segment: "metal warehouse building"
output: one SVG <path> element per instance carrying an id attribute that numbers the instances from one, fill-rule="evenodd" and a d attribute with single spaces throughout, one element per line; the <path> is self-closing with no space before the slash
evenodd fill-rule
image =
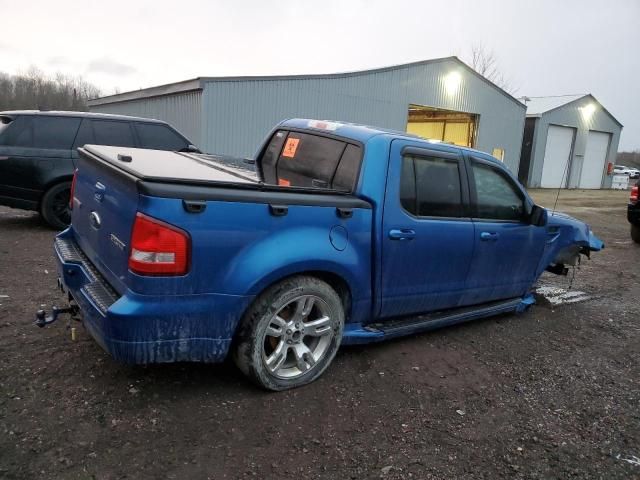
<path id="1" fill-rule="evenodd" d="M 527 113 L 519 172 L 519 178 L 522 183 L 530 187 L 555 188 L 579 188 L 594 189 L 611 187 L 611 176 L 607 174 L 608 164 L 614 164 L 622 126 L 591 94 L 548 97 L 523 97 L 527 107 Z"/>
<path id="2" fill-rule="evenodd" d="M 493 154 L 504 161 L 515 174 L 518 170 L 525 117 L 525 105 L 486 79 L 455 57 L 449 57 L 371 70 L 336 74 L 254 77 L 202 77 L 187 81 L 99 98 L 89 102 L 90 111 L 156 118 L 170 122 L 204 151 L 239 156 L 252 156 L 268 131 L 281 120 L 294 117 L 325 119 L 367 124 L 402 131 L 408 131 L 421 136 L 476 148 Z"/>

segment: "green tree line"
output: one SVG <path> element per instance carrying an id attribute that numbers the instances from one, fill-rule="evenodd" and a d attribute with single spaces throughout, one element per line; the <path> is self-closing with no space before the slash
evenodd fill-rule
<path id="1" fill-rule="evenodd" d="M 0 111 L 27 109 L 87 111 L 87 100 L 98 97 L 101 93 L 99 88 L 80 77 L 61 74 L 50 76 L 35 68 L 31 68 L 27 72 L 13 75 L 0 72 Z"/>

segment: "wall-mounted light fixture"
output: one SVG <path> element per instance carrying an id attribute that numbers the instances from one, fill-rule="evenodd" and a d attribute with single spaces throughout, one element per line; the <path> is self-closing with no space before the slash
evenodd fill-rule
<path id="1" fill-rule="evenodd" d="M 444 84 L 445 90 L 448 95 L 455 95 L 458 91 L 462 82 L 462 76 L 457 72 L 451 72 L 444 77 Z"/>
<path id="2" fill-rule="evenodd" d="M 587 120 L 591 118 L 595 112 L 596 108 L 596 106 L 594 103 L 590 103 L 581 108 L 582 116 Z"/>

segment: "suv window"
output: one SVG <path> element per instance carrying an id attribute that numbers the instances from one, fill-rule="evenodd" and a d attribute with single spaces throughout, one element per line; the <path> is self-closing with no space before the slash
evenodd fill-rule
<path id="1" fill-rule="evenodd" d="M 464 210 L 462 199 L 460 173 L 458 160 L 433 157 L 420 157 L 408 155 L 403 157 L 400 185 L 400 198 L 403 208 L 414 215 L 433 217 L 464 217 Z"/>
<path id="2" fill-rule="evenodd" d="M 152 124 L 136 123 L 135 127 L 141 147 L 144 148 L 161 150 L 178 151 L 187 147 L 188 143 L 179 135 L 167 126 L 160 124 Z"/>
<path id="3" fill-rule="evenodd" d="M 49 149 L 70 150 L 79 127 L 81 121 L 79 118 L 46 116 L 21 116 L 14 121 L 11 129 L 7 131 L 7 135 L 3 136 L 2 144 L 19 147 Z"/>
<path id="4" fill-rule="evenodd" d="M 323 188 L 329 188 L 344 191 L 351 191 L 355 188 L 362 158 L 362 150 L 360 146 L 338 139 L 298 132 L 279 131 L 274 134 L 266 148 L 260 163 L 265 182 L 278 185 Z"/>
<path id="5" fill-rule="evenodd" d="M 91 120 L 95 144 L 111 146 L 134 147 L 136 146 L 131 127 L 129 122 L 114 121 L 106 120 Z"/>
<path id="6" fill-rule="evenodd" d="M 11 117 L 5 116 L 0 116 L 0 136 L 1 136 L 3 131 L 6 130 L 9 125 L 12 121 L 13 120 Z"/>
<path id="7" fill-rule="evenodd" d="M 472 161 L 472 174 L 475 187 L 475 217 L 479 218 L 514 221 L 521 221 L 525 214 L 525 206 L 524 197 L 505 173 L 486 164 Z"/>

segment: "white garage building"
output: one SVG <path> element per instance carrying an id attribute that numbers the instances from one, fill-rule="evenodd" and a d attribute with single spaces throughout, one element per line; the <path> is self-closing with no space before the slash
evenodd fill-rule
<path id="1" fill-rule="evenodd" d="M 528 187 L 555 188 L 580 188 L 591 189 L 608 188 L 612 184 L 608 166 L 614 163 L 623 125 L 590 94 L 546 97 L 522 97 L 527 109 L 519 171 L 519 180 Z"/>

